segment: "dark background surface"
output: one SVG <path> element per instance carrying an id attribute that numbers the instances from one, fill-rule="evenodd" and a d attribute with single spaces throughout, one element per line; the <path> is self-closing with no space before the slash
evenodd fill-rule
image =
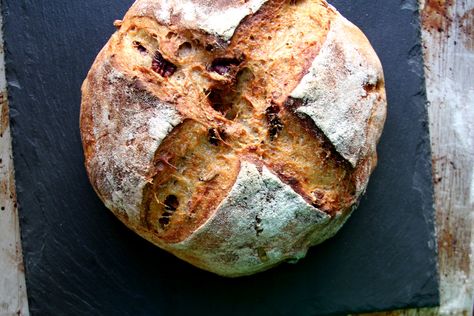
<path id="1" fill-rule="evenodd" d="M 123 226 L 102 204 L 90 186 L 85 172 L 78 125 L 80 101 L 80 86 L 97 53 L 113 32 L 112 21 L 123 16 L 132 0 L 101 1 L 27 0 L 3 0 L 7 74 L 17 187 L 30 309 L 33 315 L 317 315 L 437 305 L 438 297 L 430 157 L 423 72 L 416 0 L 388 1 L 359 0 L 351 1 L 331 1 L 343 14 L 361 28 L 371 41 L 384 66 L 389 107 L 385 130 L 378 148 L 380 161 L 359 208 L 336 237 L 310 250 L 306 258 L 295 265 L 286 264 L 258 275 L 236 279 L 227 279 L 199 270 L 146 242 Z"/>

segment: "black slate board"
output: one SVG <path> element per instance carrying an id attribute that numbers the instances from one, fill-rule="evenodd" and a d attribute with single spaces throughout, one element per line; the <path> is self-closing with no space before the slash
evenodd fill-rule
<path id="1" fill-rule="evenodd" d="M 33 315 L 317 315 L 437 305 L 438 298 L 430 155 L 418 17 L 416 0 L 388 1 L 361 0 L 332 2 L 346 16 L 362 28 L 372 42 L 384 65 L 389 106 L 385 130 L 379 146 L 380 162 L 359 208 L 335 238 L 311 250 L 306 258 L 296 265 L 287 264 L 258 275 L 237 279 L 225 279 L 197 269 L 158 249 L 129 231 L 105 209 L 89 185 L 84 169 L 78 124 L 81 84 L 95 56 L 114 30 L 112 21 L 122 16 L 133 1 L 3 0 L 7 74 L 9 86 L 17 191 L 20 208 L 22 235 L 30 308 Z"/>

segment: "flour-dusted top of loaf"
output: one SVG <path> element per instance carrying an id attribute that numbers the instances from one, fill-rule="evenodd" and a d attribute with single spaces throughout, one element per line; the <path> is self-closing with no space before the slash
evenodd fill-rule
<path id="1" fill-rule="evenodd" d="M 199 267 L 226 276 L 246 275 L 267 269 L 283 261 L 296 261 L 305 255 L 308 247 L 319 243 L 335 234 L 358 204 L 377 161 L 376 147 L 385 119 L 386 105 L 381 65 L 366 36 L 323 0 L 176 1 L 156 0 L 137 0 L 122 21 L 115 22 L 117 30 L 95 61 L 82 87 L 81 130 L 87 170 L 92 184 L 107 207 L 130 228 L 154 244 Z"/>
<path id="2" fill-rule="evenodd" d="M 116 68 L 107 60 L 93 71 L 95 72 L 84 85 L 84 89 L 93 89 L 95 96 L 91 101 L 90 111 L 95 115 L 84 120 L 92 119 L 91 123 L 82 122 L 82 127 L 92 125 L 89 138 L 94 139 L 95 152 L 88 160 L 89 170 L 94 180 L 96 189 L 103 199 L 104 203 L 107 207 L 116 209 L 134 223 L 139 223 L 144 186 L 150 181 L 150 172 L 155 153 L 162 141 L 175 126 L 183 120 L 175 108 L 136 87 L 134 82 L 125 74 Z"/>
<path id="3" fill-rule="evenodd" d="M 309 116 L 334 145 L 337 151 L 355 167 L 359 160 L 361 151 L 367 146 L 374 148 L 378 139 L 368 139 L 367 135 L 369 132 L 368 125 L 375 108 L 379 106 L 380 100 L 380 91 L 375 88 L 383 79 L 382 68 L 373 49 L 362 46 L 365 36 L 344 17 L 340 16 L 332 22 L 331 29 L 319 54 L 313 61 L 309 70 L 291 94 L 293 98 L 303 99 L 303 104 L 295 111 Z"/>
<path id="4" fill-rule="evenodd" d="M 306 237 L 317 228 L 328 224 L 329 216 L 310 205 L 290 187 L 284 183 L 265 166 L 259 171 L 257 166 L 247 161 L 243 161 L 236 181 L 232 189 L 219 206 L 214 216 L 187 239 L 171 246 L 179 250 L 183 250 L 183 257 L 190 256 L 201 258 L 194 263 L 206 269 L 212 269 L 221 274 L 232 276 L 250 274 L 274 265 L 283 260 L 291 260 L 296 261 L 305 256 L 310 243 Z"/>
<path id="5" fill-rule="evenodd" d="M 233 36 L 235 30 L 243 19 L 259 10 L 262 5 L 269 0 L 256 0 L 240 1 L 218 0 L 204 0 L 198 1 L 194 0 L 164 0 L 160 1 L 140 0 L 134 4 L 134 14 L 145 15 L 151 11 L 155 18 L 162 23 L 169 25 L 174 24 L 183 28 L 194 29 L 199 29 L 227 41 Z"/>

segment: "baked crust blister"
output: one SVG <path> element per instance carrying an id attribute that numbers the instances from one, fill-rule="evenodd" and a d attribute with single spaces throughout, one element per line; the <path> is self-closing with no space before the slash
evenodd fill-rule
<path id="1" fill-rule="evenodd" d="M 199 267 L 224 276 L 242 276 L 265 270 L 283 261 L 296 261 L 304 256 L 310 246 L 320 243 L 336 233 L 357 205 L 376 163 L 376 146 L 385 121 L 386 105 L 382 66 L 363 33 L 323 0 L 282 1 L 251 0 L 243 3 L 231 0 L 203 1 L 137 0 L 122 21 L 116 21 L 117 31 L 98 55 L 82 87 L 81 128 L 86 167 L 93 187 L 108 208 L 130 228 L 154 244 Z"/>

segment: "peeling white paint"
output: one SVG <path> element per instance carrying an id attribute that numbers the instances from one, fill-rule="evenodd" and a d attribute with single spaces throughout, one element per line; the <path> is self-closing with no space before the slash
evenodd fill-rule
<path id="1" fill-rule="evenodd" d="M 439 24 L 445 19 L 449 24 L 441 33 L 430 23 L 425 24 L 422 33 L 424 54 L 427 97 L 430 103 L 428 109 L 433 159 L 433 170 L 440 180 L 435 187 L 435 197 L 440 247 L 438 257 L 440 277 L 440 295 L 441 307 L 434 315 L 472 315 L 474 298 L 474 262 L 473 258 L 474 244 L 473 240 L 474 224 L 474 142 L 474 83 L 474 51 L 470 50 L 463 44 L 467 41 L 472 41 L 472 36 L 461 29 L 461 18 L 470 12 L 474 7 L 463 1 L 455 1 L 446 5 L 447 11 L 446 16 L 440 16 Z M 426 14 L 432 12 L 431 2 L 421 0 L 421 12 Z"/>
<path id="2" fill-rule="evenodd" d="M 472 305 L 473 298 L 471 289 L 473 280 L 462 271 L 456 271 L 452 277 L 451 282 L 447 286 L 442 289 L 442 293 L 444 296 L 444 304 L 441 305 L 439 311 L 441 315 L 462 315 L 466 305 L 467 306 Z"/>
<path id="3" fill-rule="evenodd" d="M 471 173 L 471 177 L 470 192 L 470 203 L 474 203 L 474 169 Z M 471 221 L 472 219 L 474 223 L 474 221 L 472 218 Z M 474 229 L 473 230 L 474 232 Z"/>
<path id="4" fill-rule="evenodd" d="M 13 162 L 11 156 L 11 140 L 10 127 L 0 126 L 0 129 L 5 129 L 0 138 L 0 156 L 1 160 L 0 167 L 0 273 L 0 315 L 4 316 L 17 315 L 27 316 L 29 314 L 22 254 L 21 250 L 20 231 L 17 210 L 15 203 L 15 192 L 11 191 L 13 189 Z M 3 113 L 3 107 L 8 106 L 7 100 L 5 70 L 4 65 L 3 34 L 0 28 L 0 72 L 0 113 Z M 0 25 L 2 25 L 2 16 L 0 13 Z M 0 118 L 0 125 L 2 121 Z"/>

